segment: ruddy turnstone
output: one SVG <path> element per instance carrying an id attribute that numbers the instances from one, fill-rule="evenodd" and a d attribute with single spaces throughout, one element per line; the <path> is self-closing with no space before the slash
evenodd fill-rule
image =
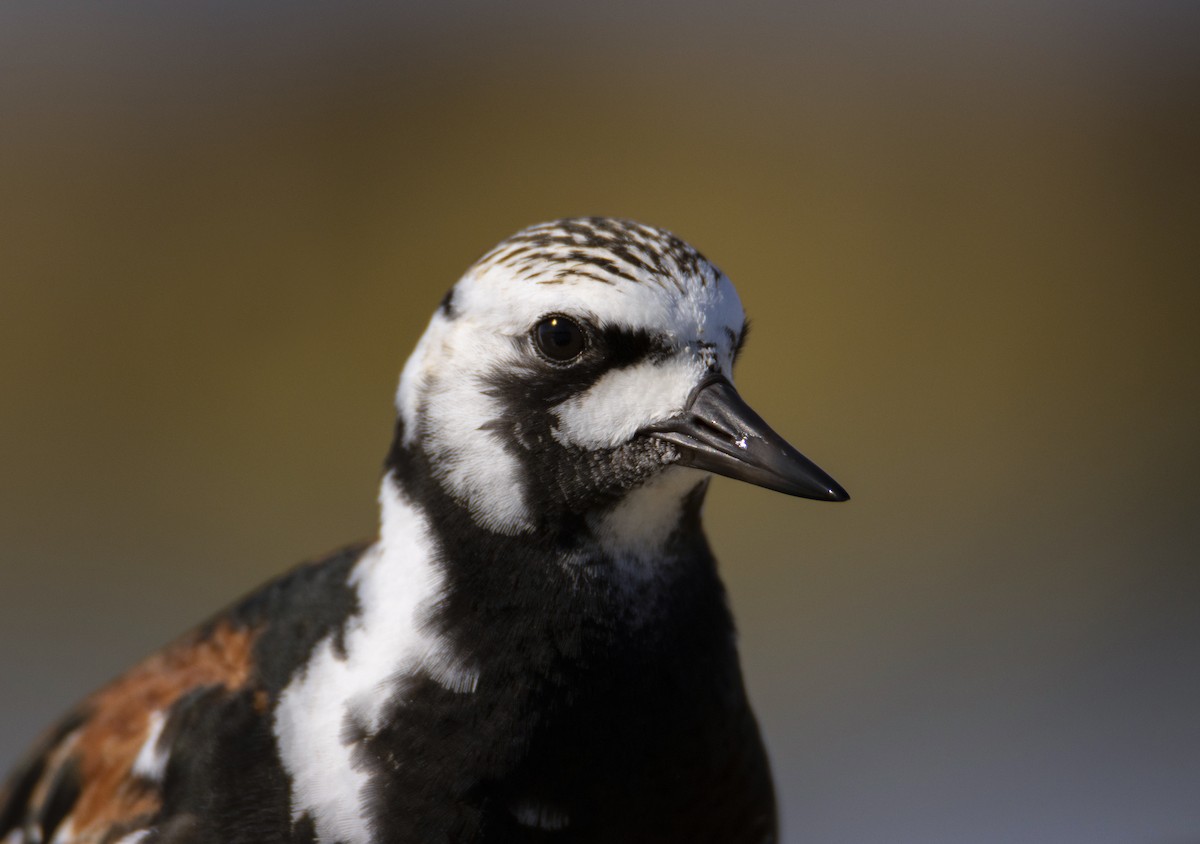
<path id="1" fill-rule="evenodd" d="M 742 306 L 730 280 L 693 248 L 666 231 L 624 220 L 586 217 L 533 226 L 502 242 L 475 263 L 445 297 L 403 371 L 397 395 L 397 423 L 380 490 L 380 537 L 288 572 L 155 654 L 83 702 L 46 735 L 10 779 L 0 802 L 2 844 L 161 844 L 457 842 L 773 842 L 776 804 L 767 760 L 744 689 L 726 597 L 700 524 L 700 507 L 712 472 L 814 500 L 845 501 L 846 492 L 764 423 L 734 391 L 731 369 L 746 336 Z"/>

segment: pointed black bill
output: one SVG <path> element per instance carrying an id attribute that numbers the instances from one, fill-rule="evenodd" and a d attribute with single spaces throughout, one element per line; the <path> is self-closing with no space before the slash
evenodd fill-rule
<path id="1" fill-rule="evenodd" d="M 646 433 L 675 444 L 681 452 L 680 464 L 708 471 L 788 494 L 823 501 L 845 501 L 850 497 L 839 484 L 775 432 L 744 402 L 731 383 L 723 377 L 716 376 L 703 381 L 693 393 L 685 409 L 680 415 L 647 429 Z"/>

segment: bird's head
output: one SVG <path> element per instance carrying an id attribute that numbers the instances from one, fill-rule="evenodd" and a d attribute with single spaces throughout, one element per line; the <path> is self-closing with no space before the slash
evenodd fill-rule
<path id="1" fill-rule="evenodd" d="M 536 225 L 506 239 L 476 262 L 446 296 L 403 371 L 397 399 L 400 420 L 390 463 L 398 475 L 415 463 L 482 528 L 511 536 L 582 521 L 597 532 L 634 537 L 672 530 L 686 500 L 698 501 L 709 472 L 717 473 L 797 496 L 834 501 L 848 497 L 837 483 L 788 444 L 745 404 L 732 385 L 732 366 L 745 337 L 745 316 L 730 279 L 694 249 L 665 230 L 611 218 L 584 218 Z"/>

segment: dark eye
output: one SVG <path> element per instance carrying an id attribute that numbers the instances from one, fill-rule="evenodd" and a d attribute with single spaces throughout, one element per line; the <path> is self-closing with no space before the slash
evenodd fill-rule
<path id="1" fill-rule="evenodd" d="M 539 351 L 549 359 L 556 362 L 567 362 L 579 356 L 584 350 L 586 343 L 586 335 L 578 324 L 562 316 L 551 316 L 544 319 L 534 328 L 533 337 Z"/>

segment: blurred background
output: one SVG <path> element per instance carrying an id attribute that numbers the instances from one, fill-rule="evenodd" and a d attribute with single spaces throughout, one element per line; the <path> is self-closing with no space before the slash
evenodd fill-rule
<path id="1" fill-rule="evenodd" d="M 695 244 L 732 276 L 756 325 L 738 383 L 756 409 L 854 494 L 849 505 L 823 506 L 717 480 L 706 513 L 741 628 L 745 670 L 775 764 L 787 842 L 1178 844 L 1200 841 L 1200 181 L 1200 8 L 1192 2 L 1083 0 L 589 3 L 50 2 L 0 5 L 0 763 L 7 768 L 45 724 L 100 681 L 277 571 L 375 530 L 375 494 L 399 369 L 443 292 L 482 251 L 521 226 L 568 214 L 615 214 L 667 227 Z"/>

